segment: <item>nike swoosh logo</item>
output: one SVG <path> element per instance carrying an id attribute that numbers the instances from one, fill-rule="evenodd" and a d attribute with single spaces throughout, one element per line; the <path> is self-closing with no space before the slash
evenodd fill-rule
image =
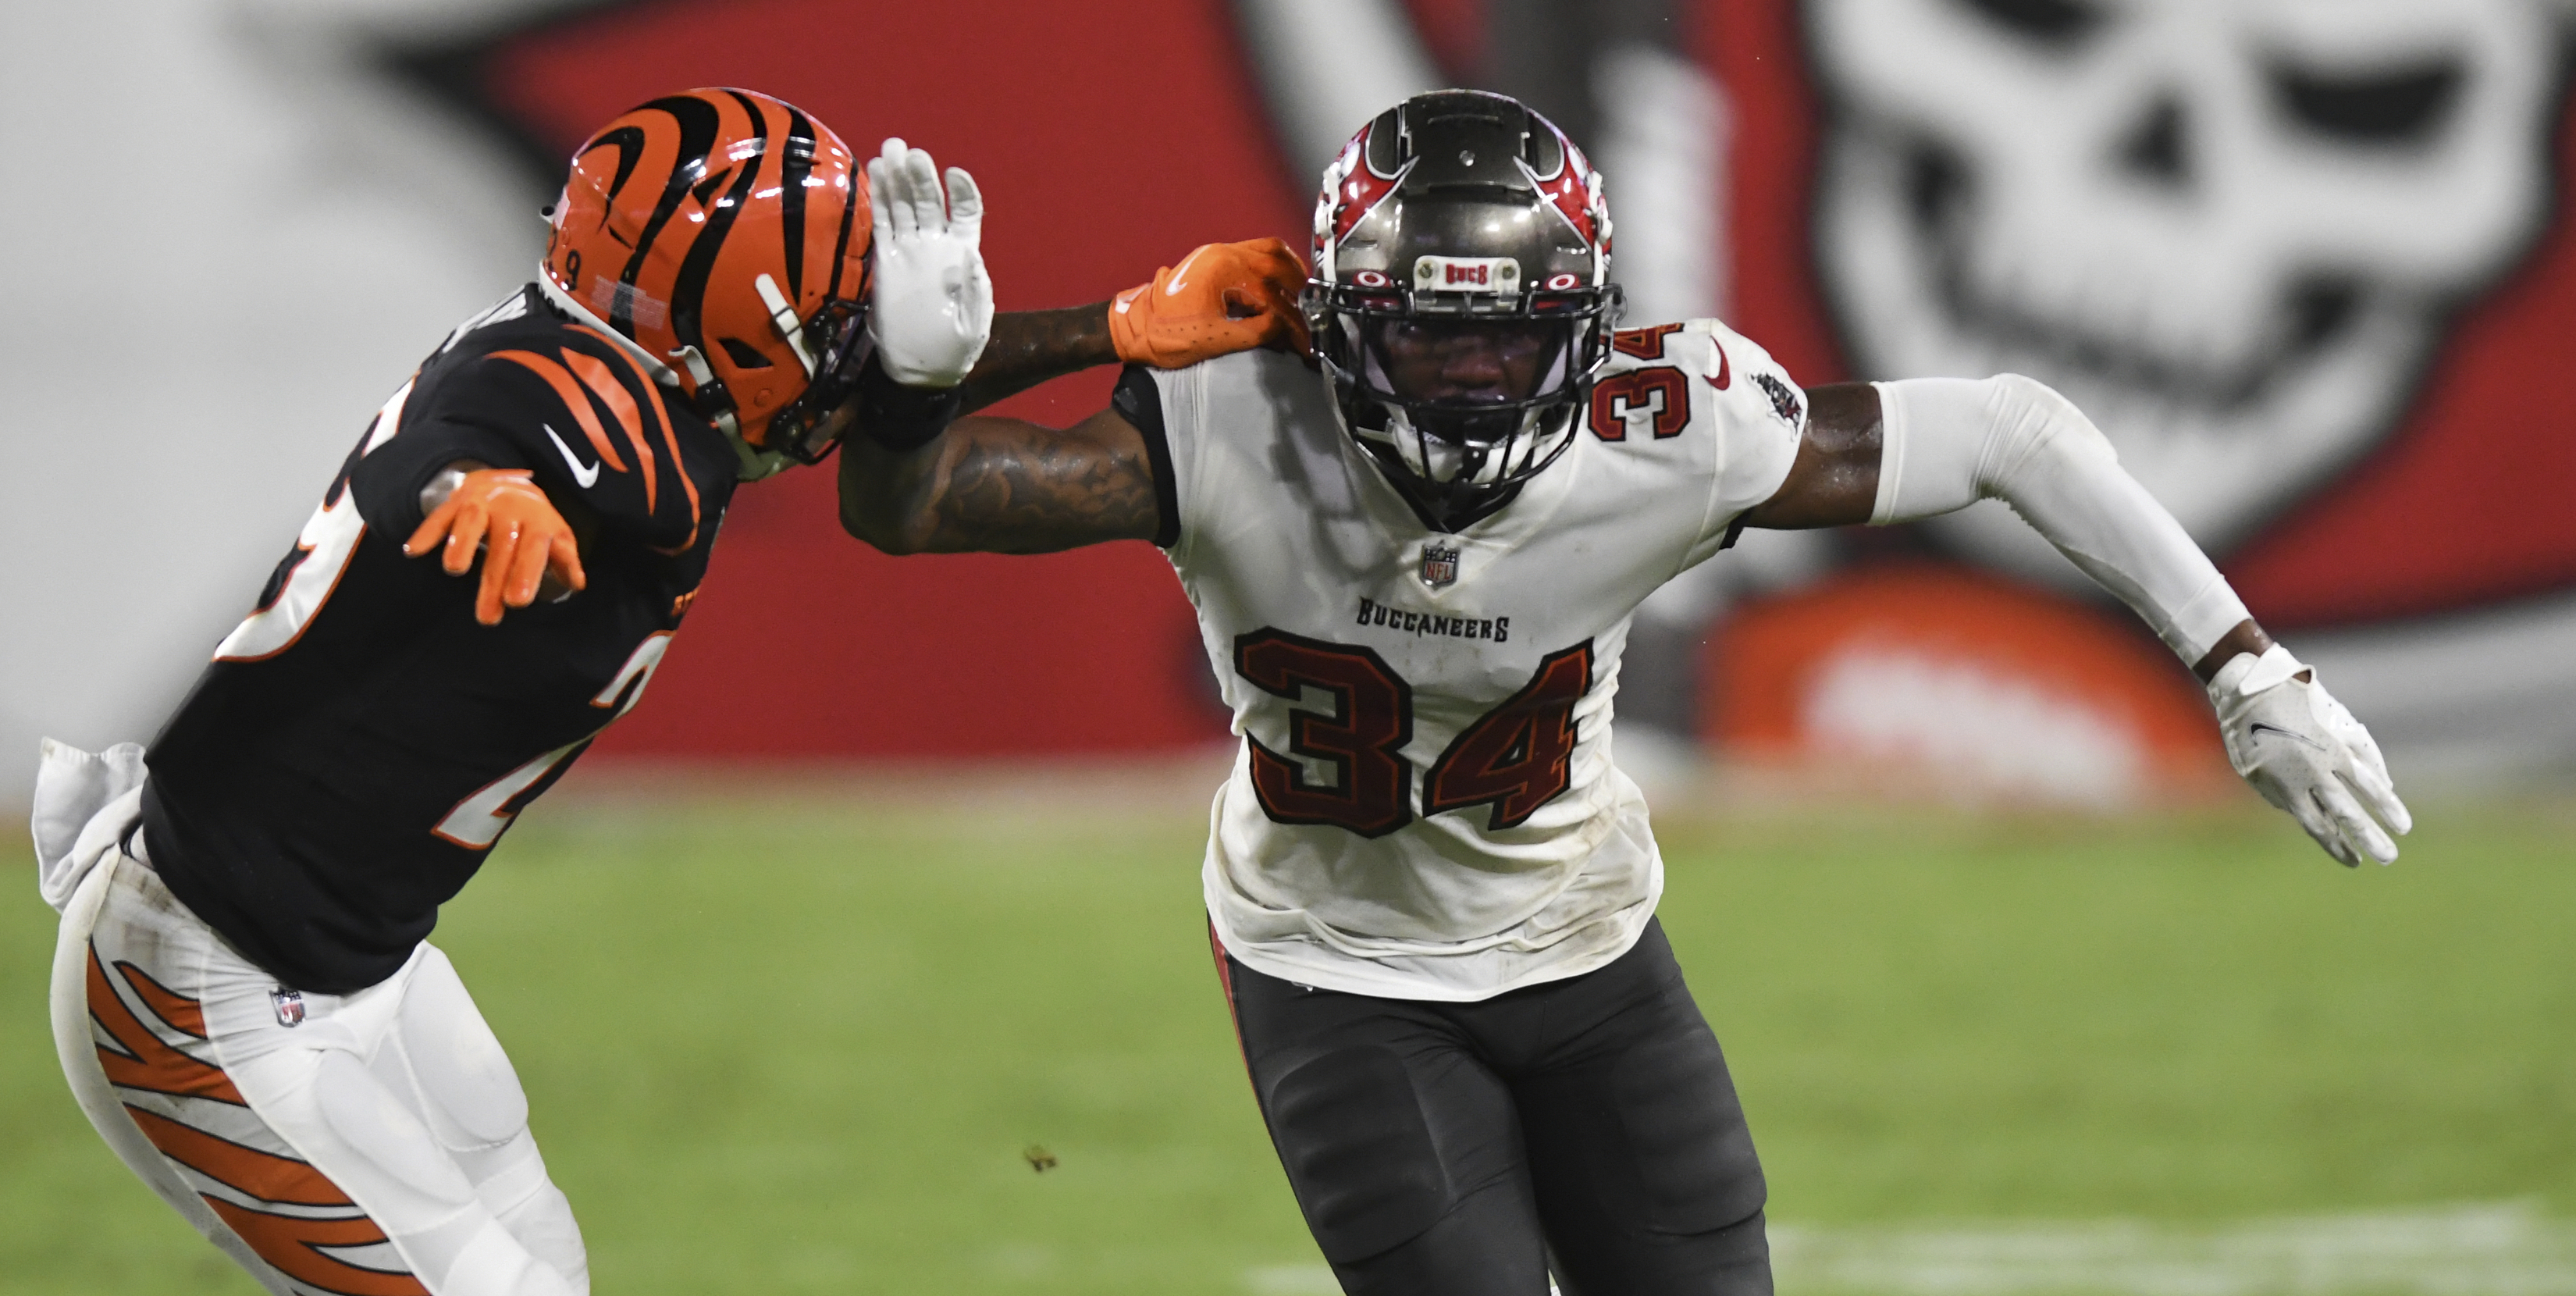
<path id="1" fill-rule="evenodd" d="M 2311 738 L 2275 725 L 2261 722 L 2256 722 L 2248 727 L 2249 736 L 2258 736 L 2267 732 L 2279 735 L 2310 746 L 2321 752 L 2327 750 L 2324 745 Z"/>
<path id="2" fill-rule="evenodd" d="M 550 425 L 541 423 L 541 427 L 558 450 L 569 467 L 578 486 L 586 491 L 594 484 L 600 474 L 600 464 L 584 466 Z"/>
<path id="3" fill-rule="evenodd" d="M 1175 268 L 1171 280 L 1165 289 L 1167 296 L 1176 296 L 1184 290 L 1190 269 L 1204 248 L 1194 251 Z"/>

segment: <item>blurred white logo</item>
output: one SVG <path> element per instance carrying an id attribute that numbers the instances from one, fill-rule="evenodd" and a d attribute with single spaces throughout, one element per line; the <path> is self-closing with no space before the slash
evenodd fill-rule
<path id="1" fill-rule="evenodd" d="M 1821 271 L 1864 376 L 2029 374 L 2064 390 L 2114 438 L 2125 464 L 2206 544 L 2223 549 L 2365 451 L 2401 417 L 2453 308 L 2510 269 L 2545 218 L 2547 132 L 2556 107 L 2557 12 L 2542 0 L 2135 0 L 1809 0 L 1819 68 L 1833 106 L 1819 189 Z M 1947 524 L 1978 554 L 2051 578 L 2074 575 L 2002 510 L 1975 510 Z"/>

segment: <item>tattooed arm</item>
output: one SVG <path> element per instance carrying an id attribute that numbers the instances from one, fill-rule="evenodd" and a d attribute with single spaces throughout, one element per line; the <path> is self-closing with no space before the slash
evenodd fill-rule
<path id="1" fill-rule="evenodd" d="M 1061 432 L 1018 420 L 961 417 L 916 451 L 891 451 L 862 432 L 844 438 L 840 470 L 841 518 L 850 534 L 888 553 L 959 552 L 1041 553 L 1118 539 L 1154 539 L 1161 521 L 1143 433 L 1112 408 Z M 963 409 L 976 410 L 1043 381 L 1084 368 L 1123 361 L 1173 369 L 1256 346 L 1305 349 L 1304 325 L 1296 304 L 1305 269 L 1278 239 L 1207 245 L 1113 301 L 1059 310 L 1013 313 L 997 318 L 986 350 L 964 384 Z"/>
<path id="2" fill-rule="evenodd" d="M 1009 419 L 961 417 L 925 447 L 908 452 L 889 451 L 862 435 L 844 440 L 839 478 L 841 522 L 852 535 L 890 554 L 961 552 L 1042 553 L 1122 538 L 1152 539 L 1159 518 L 1142 434 L 1110 409 L 1066 430 Z M 998 317 L 989 346 L 966 382 L 965 408 L 978 409 L 1056 376 L 1116 361 L 1103 304 Z"/>
<path id="3" fill-rule="evenodd" d="M 1045 381 L 1086 368 L 1118 362 L 1108 321 L 1109 301 L 1055 310 L 1006 313 L 997 317 L 986 349 L 965 381 L 964 411 L 976 411 Z"/>
<path id="4" fill-rule="evenodd" d="M 1114 410 L 1106 409 L 1061 432 L 1018 420 L 977 417 L 958 419 L 929 445 L 901 455 L 859 438 L 843 448 L 840 473 L 841 522 L 852 535 L 889 554 L 957 552 L 1044 553 L 1117 539 L 1152 539 L 1160 519 L 1143 435 Z"/>

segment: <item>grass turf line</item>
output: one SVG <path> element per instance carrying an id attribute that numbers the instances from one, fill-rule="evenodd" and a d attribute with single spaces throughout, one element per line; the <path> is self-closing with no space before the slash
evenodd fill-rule
<path id="1" fill-rule="evenodd" d="M 577 1206 L 601 1292 L 1201 1292 L 1239 1288 L 1248 1271 L 1315 1260 L 1257 1121 L 1207 962 L 1195 884 L 1203 818 L 738 803 L 540 806 L 443 922 L 438 935 L 519 1066 L 550 1166 Z M 2565 915 L 2576 910 L 2565 805 L 2433 806 L 2396 869 L 2343 871 L 2258 807 L 2113 820 L 1810 810 L 1667 824 L 1665 923 L 1734 1065 L 1772 1181 L 1774 1218 L 1821 1224 L 2128 1215 L 2185 1222 L 2529 1196 L 2576 1214 L 2576 961 L 2565 956 Z M 24 891 L 0 924 L 0 1293 L 255 1292 L 96 1142 L 56 1074 L 43 1015 L 52 915 Z M 1041 1176 L 1019 1156 L 1033 1142 L 1061 1161 Z M 23 843 L 0 858 L 28 877 Z"/>

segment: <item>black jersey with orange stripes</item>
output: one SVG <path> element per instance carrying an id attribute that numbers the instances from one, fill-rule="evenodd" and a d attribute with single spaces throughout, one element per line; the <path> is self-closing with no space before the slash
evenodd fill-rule
<path id="1" fill-rule="evenodd" d="M 737 476 L 730 442 L 605 335 L 556 313 L 533 284 L 459 327 L 376 416 L 259 598 L 149 749 L 143 825 L 146 852 L 173 892 L 213 928 L 291 987 L 337 994 L 370 985 L 397 971 L 523 806 L 553 783 L 606 725 L 637 702 L 696 591 Z M 401 546 L 422 521 L 422 488 L 456 460 L 528 470 L 579 535 L 587 588 L 480 625 L 472 615 L 477 578 L 446 575 L 436 556 L 406 557 Z"/>

